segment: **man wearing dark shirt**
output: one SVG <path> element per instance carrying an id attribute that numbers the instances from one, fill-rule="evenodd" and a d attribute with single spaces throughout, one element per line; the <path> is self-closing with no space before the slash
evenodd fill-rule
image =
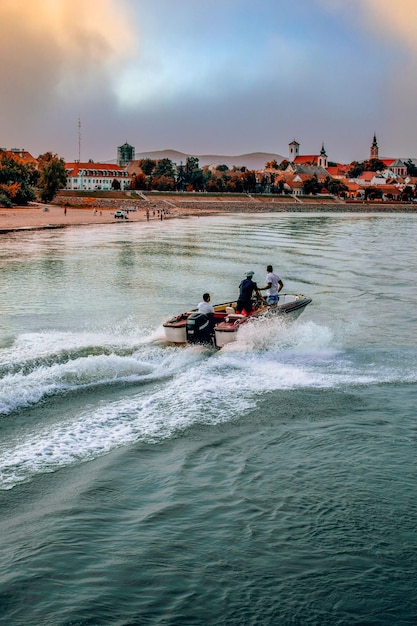
<path id="1" fill-rule="evenodd" d="M 254 272 L 249 270 L 246 274 L 246 278 L 240 283 L 239 287 L 240 291 L 239 296 L 237 301 L 236 312 L 245 314 L 249 314 L 252 310 L 252 295 L 254 291 L 260 299 L 263 299 L 256 282 L 255 283 L 252 279 Z"/>

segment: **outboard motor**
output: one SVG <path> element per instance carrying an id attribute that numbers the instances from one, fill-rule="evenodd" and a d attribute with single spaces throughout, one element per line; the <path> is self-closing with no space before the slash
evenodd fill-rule
<path id="1" fill-rule="evenodd" d="M 194 312 L 188 318 L 186 324 L 186 332 L 187 342 L 191 344 L 197 344 L 199 343 L 208 344 L 212 343 L 212 326 L 213 328 L 212 320 L 206 315 L 199 312 Z"/>

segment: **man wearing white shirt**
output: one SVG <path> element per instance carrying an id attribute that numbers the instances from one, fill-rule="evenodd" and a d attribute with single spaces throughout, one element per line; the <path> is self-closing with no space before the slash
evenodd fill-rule
<path id="1" fill-rule="evenodd" d="M 203 293 L 203 301 L 198 304 L 198 311 L 206 315 L 214 315 L 214 309 L 210 302 L 210 297 L 209 293 L 205 293 L 204 295 Z"/>
<path id="2" fill-rule="evenodd" d="M 273 272 L 273 267 L 269 264 L 266 269 L 267 271 L 266 281 L 267 285 L 259 289 L 262 290 L 269 290 L 267 297 L 267 304 L 272 305 L 277 304 L 279 299 L 279 293 L 283 287 L 283 283 L 279 276 Z"/>

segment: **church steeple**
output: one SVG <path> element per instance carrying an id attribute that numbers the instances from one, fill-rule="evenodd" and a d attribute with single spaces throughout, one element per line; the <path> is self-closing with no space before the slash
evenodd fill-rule
<path id="1" fill-rule="evenodd" d="M 294 162 L 296 158 L 299 154 L 299 146 L 300 144 L 294 139 L 289 145 L 289 160 L 290 162 Z"/>
<path id="2" fill-rule="evenodd" d="M 327 168 L 328 164 L 326 151 L 324 146 L 324 142 L 323 141 L 322 146 L 318 160 L 318 163 L 319 167 L 323 167 L 325 169 Z"/>
<path id="3" fill-rule="evenodd" d="M 377 159 L 379 158 L 378 153 L 379 155 L 379 150 L 376 137 L 376 135 L 374 132 L 373 142 L 370 149 L 370 159 Z"/>

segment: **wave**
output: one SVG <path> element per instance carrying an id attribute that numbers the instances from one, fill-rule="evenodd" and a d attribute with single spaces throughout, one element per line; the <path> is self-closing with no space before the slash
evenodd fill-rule
<path id="1" fill-rule="evenodd" d="M 22 335 L 9 348 L 0 352 L 0 412 L 9 425 L 1 445 L 0 488 L 9 489 L 33 476 L 92 459 L 133 442 L 156 443 L 174 436 L 195 424 L 214 425 L 235 419 L 257 406 L 259 400 L 272 392 L 277 399 L 281 392 L 303 389 L 348 389 L 360 385 L 377 385 L 385 383 L 416 382 L 417 356 L 414 350 L 385 353 L 373 350 L 345 349 L 346 333 L 355 331 L 344 327 L 344 333 L 338 335 L 330 327 L 310 321 L 289 324 L 282 320 L 266 320 L 242 328 L 237 341 L 218 352 L 201 347 L 167 347 L 162 342 L 162 327 L 149 334 L 139 331 L 128 336 L 105 333 L 37 333 Z M 19 415 L 21 427 L 13 429 L 13 417 Z"/>

